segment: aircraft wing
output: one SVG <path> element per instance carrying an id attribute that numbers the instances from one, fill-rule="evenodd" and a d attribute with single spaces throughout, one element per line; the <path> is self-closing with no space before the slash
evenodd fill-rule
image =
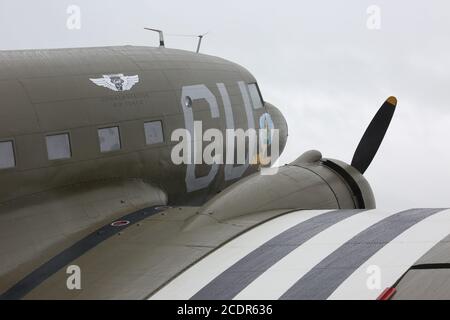
<path id="1" fill-rule="evenodd" d="M 2 298 L 49 299 L 287 299 L 376 299 L 389 287 L 395 298 L 449 298 L 449 262 L 450 209 L 371 210 L 276 210 L 237 217 L 222 221 L 207 217 L 208 222 L 197 225 L 191 223 L 198 215 L 196 207 L 163 208 L 153 207 L 127 215 L 116 221 L 126 220 L 131 222 L 116 229 L 105 226 L 82 238 L 34 270 L 3 293 Z M 66 268 L 71 265 L 79 266 L 81 273 L 81 290 L 68 290 L 67 283 L 69 276 Z"/>
<path id="2" fill-rule="evenodd" d="M 377 210 L 297 211 L 269 221 L 236 238 L 209 255 L 180 275 L 150 298 L 155 299 L 341 299 L 376 299 L 386 292 L 396 293 L 396 298 L 449 298 L 448 265 L 449 256 L 450 210 L 434 209 L 413 209 L 401 211 Z"/>

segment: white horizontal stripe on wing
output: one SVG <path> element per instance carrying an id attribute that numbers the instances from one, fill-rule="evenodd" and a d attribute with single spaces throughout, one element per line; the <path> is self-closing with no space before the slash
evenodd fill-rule
<path id="1" fill-rule="evenodd" d="M 416 224 L 398 236 L 385 246 L 362 265 L 336 289 L 328 299 L 376 299 L 386 287 L 390 287 L 422 256 L 450 233 L 450 210 L 444 210 L 433 215 Z M 380 283 L 379 287 L 374 286 L 371 277 L 376 276 L 373 270 L 379 270 L 380 279 Z"/>
<path id="2" fill-rule="evenodd" d="M 297 248 L 270 268 L 242 291 L 234 299 L 278 299 L 303 276 L 321 261 L 353 237 L 376 223 L 398 212 L 398 211 L 389 212 L 377 210 L 369 210 L 343 220 L 326 229 Z"/>
<path id="3" fill-rule="evenodd" d="M 164 300 L 177 299 L 184 300 L 189 299 L 201 289 L 227 269 L 251 252 L 274 237 L 294 226 L 309 219 L 330 211 L 331 210 L 318 210 L 314 211 L 298 211 L 286 214 L 262 224 L 241 235 L 205 257 L 177 277 L 160 290 L 150 297 L 151 300 Z"/>

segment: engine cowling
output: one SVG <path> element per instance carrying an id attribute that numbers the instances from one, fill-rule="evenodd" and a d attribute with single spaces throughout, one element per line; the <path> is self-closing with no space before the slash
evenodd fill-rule
<path id="1" fill-rule="evenodd" d="M 204 224 L 201 222 L 209 217 L 222 221 L 241 215 L 276 210 L 303 209 L 357 209 L 364 208 L 368 209 L 375 208 L 375 199 L 370 185 L 360 172 L 342 161 L 331 159 L 324 159 L 319 151 L 312 150 L 305 153 L 291 163 L 278 168 L 271 175 L 259 172 L 245 178 L 226 189 L 205 204 L 201 209 L 197 217 L 190 225 Z"/>

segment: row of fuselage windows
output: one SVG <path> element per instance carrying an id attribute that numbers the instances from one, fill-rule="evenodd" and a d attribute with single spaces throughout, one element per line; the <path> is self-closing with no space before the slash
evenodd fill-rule
<path id="1" fill-rule="evenodd" d="M 70 137 L 69 133 L 59 133 L 59 134 L 46 135 L 46 143 L 48 159 L 51 161 L 58 160 L 70 159 L 72 156 Z M 99 148 L 101 153 L 105 153 L 120 150 L 122 147 L 119 126 L 113 126 L 98 129 Z M 14 140 L 8 140 L 4 141 L 0 141 L 0 170 L 15 168 L 16 166 L 16 161 L 14 144 Z M 145 139 L 147 145 L 162 143 L 164 142 L 164 135 L 161 121 L 144 122 Z"/>
<path id="2" fill-rule="evenodd" d="M 69 159 L 72 157 L 72 153 L 69 133 L 62 133 L 58 134 L 46 135 L 47 154 L 49 161 Z M 98 129 L 99 147 L 102 153 L 121 150 L 121 145 L 120 130 L 118 126 L 113 126 L 104 128 Z M 15 168 L 16 164 L 15 149 L 13 140 L 7 140 L 5 141 L 0 141 L 0 170 Z M 155 144 L 164 142 L 163 130 L 161 121 L 144 122 L 145 139 L 147 145 Z M 259 108 L 263 106 L 263 100 L 257 84 L 255 83 L 249 83 L 248 88 L 251 100 L 255 108 Z"/>

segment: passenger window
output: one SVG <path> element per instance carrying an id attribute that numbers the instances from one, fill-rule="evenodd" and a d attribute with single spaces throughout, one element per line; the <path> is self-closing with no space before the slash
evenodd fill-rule
<path id="1" fill-rule="evenodd" d="M 14 168 L 16 165 L 13 141 L 2 141 L 4 142 L 0 142 L 0 169 L 5 169 Z"/>
<path id="2" fill-rule="evenodd" d="M 102 153 L 107 152 L 120 150 L 121 148 L 121 143 L 120 138 L 119 127 L 109 127 L 107 128 L 103 128 L 98 130 L 98 134 L 100 145 L 100 150 Z"/>
<path id="3" fill-rule="evenodd" d="M 259 89 L 256 83 L 250 83 L 252 84 L 248 84 L 248 87 L 253 106 L 256 109 L 258 109 L 263 107 L 263 100 L 260 93 Z"/>
<path id="4" fill-rule="evenodd" d="M 49 160 L 54 160 L 67 159 L 71 158 L 71 150 L 69 134 L 65 133 L 61 134 L 50 135 L 46 137 L 46 141 L 48 157 Z"/>
<path id="5" fill-rule="evenodd" d="M 149 145 L 153 144 L 162 143 L 164 140 L 164 138 L 162 126 L 162 122 L 160 121 L 150 121 L 152 122 L 148 122 L 144 123 L 145 136 L 146 140 L 146 144 Z"/>

